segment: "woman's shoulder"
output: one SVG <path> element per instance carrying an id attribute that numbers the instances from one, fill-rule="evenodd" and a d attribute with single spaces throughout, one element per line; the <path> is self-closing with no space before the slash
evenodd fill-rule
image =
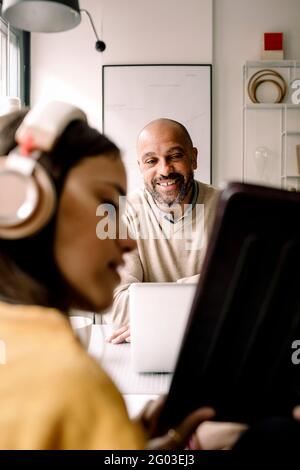
<path id="1" fill-rule="evenodd" d="M 126 447 L 139 447 L 143 445 L 143 437 L 139 431 L 129 420 L 122 397 L 103 369 L 86 352 L 75 336 L 67 319 L 59 312 L 53 309 L 28 306 L 13 306 L 0 304 L 0 330 L 8 351 L 6 367 L 2 369 L 4 382 L 8 383 L 13 376 L 15 387 L 12 391 L 14 404 L 18 407 L 22 405 L 25 415 L 27 409 L 32 413 L 39 413 L 41 427 L 47 423 L 51 429 L 51 422 L 61 422 L 63 440 L 58 444 L 62 448 L 85 448 Z M 0 397 L 4 398 L 8 390 L 3 390 L 0 383 Z"/>
<path id="2" fill-rule="evenodd" d="M 7 352 L 7 370 L 23 366 L 28 368 L 28 376 L 36 374 L 37 380 L 59 382 L 59 388 L 68 387 L 71 382 L 78 381 L 77 387 L 81 387 L 81 377 L 85 375 L 85 383 L 110 381 L 98 365 L 86 352 L 73 331 L 67 317 L 57 310 L 38 306 L 13 305 L 0 303 L 0 323 L 1 339 L 6 346 Z"/>

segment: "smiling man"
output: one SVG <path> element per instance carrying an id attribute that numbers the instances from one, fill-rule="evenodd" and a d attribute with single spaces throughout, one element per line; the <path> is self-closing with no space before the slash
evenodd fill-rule
<path id="1" fill-rule="evenodd" d="M 139 158 L 138 163 L 144 178 L 145 187 L 149 192 L 158 206 L 164 211 L 168 211 L 172 207 L 179 205 L 189 204 L 191 201 L 191 194 L 193 189 L 194 179 L 194 171 L 197 167 L 197 158 L 198 150 L 194 148 L 190 137 L 186 129 L 180 124 L 174 121 L 163 119 L 159 119 L 148 124 L 141 132 L 138 139 L 137 149 Z"/>
<path id="2" fill-rule="evenodd" d="M 212 187 L 194 179 L 194 172 L 197 167 L 198 151 L 193 145 L 190 135 L 184 126 L 176 121 L 162 118 L 151 122 L 143 128 L 138 137 L 137 143 L 138 165 L 144 180 L 144 188 L 138 190 L 129 196 L 130 208 L 127 215 L 127 220 L 130 232 L 137 242 L 137 249 L 125 256 L 125 265 L 120 269 L 121 283 L 115 291 L 113 306 L 109 321 L 120 326 L 108 340 L 116 343 L 130 340 L 130 333 L 128 321 L 128 289 L 131 283 L 142 282 L 196 282 L 200 273 L 208 235 L 212 225 L 217 195 L 217 191 Z"/>

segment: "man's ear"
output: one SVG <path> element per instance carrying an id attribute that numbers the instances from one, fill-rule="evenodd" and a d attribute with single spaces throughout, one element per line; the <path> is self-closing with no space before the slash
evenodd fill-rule
<path id="1" fill-rule="evenodd" d="M 140 162 L 141 161 L 137 160 L 138 165 L 140 170 L 141 170 L 140 166 Z"/>
<path id="2" fill-rule="evenodd" d="M 197 160 L 198 152 L 197 148 L 193 147 L 192 152 L 192 164 L 193 170 L 196 170 L 197 168 Z"/>

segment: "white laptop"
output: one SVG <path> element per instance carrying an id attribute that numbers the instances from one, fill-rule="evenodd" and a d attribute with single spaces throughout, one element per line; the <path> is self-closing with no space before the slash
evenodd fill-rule
<path id="1" fill-rule="evenodd" d="M 197 284 L 161 283 L 137 283 L 131 285 L 129 289 L 129 302 L 130 318 L 131 340 L 131 361 L 132 367 L 135 372 L 171 372 L 174 370 L 192 303 L 196 290 Z"/>

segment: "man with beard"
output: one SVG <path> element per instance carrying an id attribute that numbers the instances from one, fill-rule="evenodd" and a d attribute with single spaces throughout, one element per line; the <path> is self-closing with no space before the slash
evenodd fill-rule
<path id="1" fill-rule="evenodd" d="M 137 142 L 138 164 L 144 180 L 145 187 L 136 191 L 128 197 L 129 205 L 127 220 L 130 232 L 137 242 L 137 249 L 125 256 L 125 265 L 120 269 L 121 283 L 115 291 L 113 307 L 108 321 L 121 327 L 112 334 L 108 340 L 115 343 L 131 340 L 128 319 L 128 289 L 131 283 L 142 282 L 196 282 L 200 272 L 208 234 L 212 225 L 217 192 L 214 188 L 194 179 L 194 171 L 197 167 L 197 151 L 186 128 L 178 122 L 168 119 L 158 119 L 147 124 L 140 133 Z"/>

